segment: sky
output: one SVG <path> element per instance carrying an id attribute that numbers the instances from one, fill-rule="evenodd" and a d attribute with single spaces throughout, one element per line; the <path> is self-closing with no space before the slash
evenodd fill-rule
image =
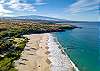
<path id="1" fill-rule="evenodd" d="M 0 16 L 12 17 L 19 16 L 35 15 L 45 16 L 50 17 L 63 19 L 77 21 L 100 21 L 100 0 L 0 0 Z"/>

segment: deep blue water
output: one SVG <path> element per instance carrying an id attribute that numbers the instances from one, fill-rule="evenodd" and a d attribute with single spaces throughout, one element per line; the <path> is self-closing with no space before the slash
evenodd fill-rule
<path id="1" fill-rule="evenodd" d="M 66 53 L 68 54 L 71 59 L 76 65 L 79 69 L 81 71 L 100 71 L 100 23 L 70 23 L 73 24 L 77 26 L 84 27 L 81 29 L 77 28 L 72 30 L 66 30 L 66 32 L 59 32 L 55 33 L 57 38 L 60 43 L 64 48 Z"/>

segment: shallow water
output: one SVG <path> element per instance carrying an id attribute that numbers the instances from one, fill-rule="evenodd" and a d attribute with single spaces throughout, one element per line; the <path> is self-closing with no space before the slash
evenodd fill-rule
<path id="1" fill-rule="evenodd" d="M 68 30 L 65 32 L 59 32 L 55 33 L 57 38 L 58 38 L 58 40 L 63 47 L 64 47 L 65 51 L 69 56 L 71 59 L 76 65 L 79 69 L 81 71 L 100 71 L 100 33 L 99 35 L 100 31 L 100 23 L 70 23 L 84 28 L 80 29 L 79 28 L 72 30 Z"/>

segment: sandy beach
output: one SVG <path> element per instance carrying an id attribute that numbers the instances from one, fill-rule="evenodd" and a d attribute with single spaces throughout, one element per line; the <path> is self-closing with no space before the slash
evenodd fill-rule
<path id="1" fill-rule="evenodd" d="M 70 61 L 69 57 L 64 54 L 63 50 L 59 48 L 59 45 L 55 42 L 53 37 L 52 34 L 46 33 L 44 34 L 37 34 L 25 35 L 23 35 L 29 39 L 29 41 L 26 45 L 23 52 L 22 53 L 22 54 L 19 60 L 15 61 L 15 66 L 17 70 L 18 68 L 18 71 L 73 71 L 73 70 L 75 67 L 71 61 Z"/>

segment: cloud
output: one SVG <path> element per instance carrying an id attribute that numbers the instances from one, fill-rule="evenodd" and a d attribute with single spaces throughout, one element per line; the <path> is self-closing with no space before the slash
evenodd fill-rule
<path id="1" fill-rule="evenodd" d="M 74 14 L 83 13 L 84 12 L 88 12 L 93 10 L 97 12 L 98 13 L 99 13 L 99 9 L 100 0 L 77 0 L 76 2 L 72 4 L 68 7 L 67 8 L 67 13 Z M 98 11 L 97 11 L 97 10 L 98 10 Z"/>
<path id="2" fill-rule="evenodd" d="M 0 16 L 4 16 L 8 14 L 9 15 L 16 13 L 14 14 L 16 14 L 20 12 L 22 14 L 27 14 L 25 13 L 29 14 L 35 12 L 36 10 L 35 6 L 32 5 L 32 4 L 21 2 L 21 0 L 0 0 Z"/>
<path id="3" fill-rule="evenodd" d="M 4 0 L 0 0 L 0 4 L 4 3 L 6 1 Z"/>
<path id="4" fill-rule="evenodd" d="M 34 3 L 34 5 L 44 5 L 48 3 L 46 3 Z"/>
<path id="5" fill-rule="evenodd" d="M 0 16 L 4 16 L 3 15 L 12 13 L 12 11 L 8 10 L 6 10 L 3 6 L 6 0 L 0 0 Z"/>
<path id="6" fill-rule="evenodd" d="M 23 14 L 27 15 L 32 14 L 36 11 L 38 10 L 36 9 L 38 4 L 38 6 L 43 5 L 47 4 L 43 1 L 45 0 L 35 0 L 35 2 L 33 3 L 29 3 L 28 0 L 0 0 L 0 16 L 10 16 L 11 14 L 11 16 L 15 14 L 16 15 L 25 15 Z"/>
<path id="7" fill-rule="evenodd" d="M 36 11 L 35 7 L 31 4 L 25 3 L 21 3 L 20 0 L 9 0 L 11 1 L 7 3 L 9 7 L 10 8 L 17 11 L 28 11 L 32 12 Z"/>
<path id="8" fill-rule="evenodd" d="M 36 10 L 34 6 L 30 4 L 20 3 L 16 3 L 12 4 L 8 7 L 10 8 L 17 11 L 27 11 L 32 12 L 36 11 Z"/>
<path id="9" fill-rule="evenodd" d="M 37 3 L 39 3 L 43 2 L 43 0 L 36 0 Z"/>
<path id="10" fill-rule="evenodd" d="M 35 5 L 43 5 L 48 4 L 43 1 L 45 0 L 35 0 L 34 6 Z"/>
<path id="11" fill-rule="evenodd" d="M 9 13 L 6 13 L 0 12 L 0 16 L 1 16 L 5 17 L 3 16 L 8 17 L 10 16 L 11 17 L 15 16 Z"/>

